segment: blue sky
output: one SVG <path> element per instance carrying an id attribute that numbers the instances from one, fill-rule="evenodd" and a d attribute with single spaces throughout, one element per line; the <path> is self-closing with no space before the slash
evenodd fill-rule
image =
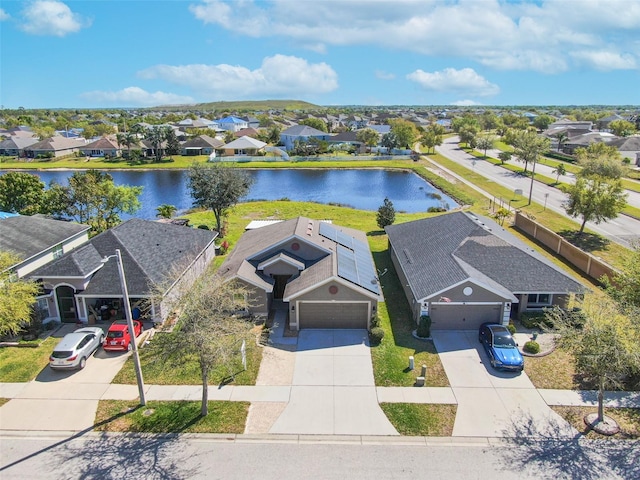
<path id="1" fill-rule="evenodd" d="M 273 99 L 299 99 L 322 105 L 640 105 L 640 0 L 544 0 L 540 1 L 452 0 L 169 0 L 64 0 L 1 1 L 0 6 L 0 104 L 7 108 L 58 108 L 131 107 L 218 101 Z"/>

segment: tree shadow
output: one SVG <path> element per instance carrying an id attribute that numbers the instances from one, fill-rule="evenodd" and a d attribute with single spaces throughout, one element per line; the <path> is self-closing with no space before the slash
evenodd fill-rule
<path id="1" fill-rule="evenodd" d="M 504 443 L 511 448 L 504 448 L 502 455 L 504 469 L 508 471 L 517 470 L 541 474 L 543 478 L 578 478 L 582 480 L 593 480 L 616 477 L 625 478 L 640 478 L 640 444 L 636 442 L 610 440 L 588 440 L 580 433 L 574 431 L 573 435 L 569 434 L 563 423 L 551 422 L 542 425 L 530 415 L 522 415 L 518 422 L 514 421 L 504 432 Z"/>
<path id="2" fill-rule="evenodd" d="M 587 252 L 605 250 L 610 243 L 610 240 L 599 235 L 587 232 L 583 232 L 582 234 L 575 230 L 564 230 L 557 232 L 560 236 L 573 245 Z"/>
<path id="3" fill-rule="evenodd" d="M 200 472 L 194 467 L 186 467 L 185 460 L 188 456 L 178 434 L 168 434 L 110 433 L 104 432 L 93 435 L 93 430 L 131 413 L 141 407 L 121 412 L 69 437 L 54 443 L 1 467 L 0 472 L 8 471 L 13 468 L 26 468 L 30 460 L 43 456 L 45 465 L 49 466 L 51 472 L 67 472 L 66 478 L 103 479 L 143 478 L 148 479 L 174 479 L 191 478 Z"/>

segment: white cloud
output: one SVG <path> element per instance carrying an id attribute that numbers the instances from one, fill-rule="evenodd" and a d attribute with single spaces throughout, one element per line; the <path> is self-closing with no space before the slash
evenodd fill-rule
<path id="1" fill-rule="evenodd" d="M 73 12 L 65 3 L 55 0 L 37 0 L 27 4 L 22 13 L 24 21 L 21 26 L 22 30 L 28 33 L 38 35 L 52 35 L 62 37 L 70 33 L 74 33 L 85 27 L 89 26 L 91 22 L 78 14 Z"/>
<path id="2" fill-rule="evenodd" d="M 582 0 L 578 3 L 564 0 L 523 0 L 516 2 L 497 0 L 376 0 L 314 0 L 311 7 L 310 1 L 272 0 L 203 0 L 188 7 L 194 16 L 206 24 L 217 25 L 240 34 L 256 38 L 281 37 L 292 39 L 299 46 L 312 45 L 334 46 L 349 45 L 375 45 L 387 48 L 412 51 L 426 55 L 466 58 L 499 69 L 532 70 L 547 73 L 562 72 L 574 66 L 573 61 L 583 62 L 570 53 L 578 50 L 601 49 L 603 45 L 614 45 L 610 53 L 623 55 L 622 48 L 635 40 L 640 22 L 640 2 L 625 0 Z M 627 68 L 629 61 L 611 63 L 610 69 Z M 640 52 L 636 51 L 632 58 L 637 65 Z"/>
<path id="3" fill-rule="evenodd" d="M 572 52 L 571 54 L 574 59 L 590 68 L 603 71 L 614 70 L 621 70 L 636 69 L 638 66 L 638 62 L 635 57 L 630 54 L 621 54 L 616 52 L 595 50 Z"/>
<path id="4" fill-rule="evenodd" d="M 500 90 L 498 86 L 491 83 L 472 69 L 470 68 L 464 68 L 459 70 L 452 68 L 447 68 L 441 71 L 427 72 L 419 69 L 407 75 L 407 79 L 416 82 L 424 89 L 442 92 L 465 93 L 463 94 L 478 96 L 489 96 L 498 94 Z"/>
<path id="5" fill-rule="evenodd" d="M 97 105 L 109 105 L 125 107 L 136 106 L 153 106 L 177 104 L 186 104 L 195 103 L 192 97 L 158 91 L 154 92 L 148 92 L 138 87 L 128 87 L 118 91 L 92 91 L 81 94 L 81 97 L 88 101 L 93 102 Z"/>
<path id="6" fill-rule="evenodd" d="M 243 66 L 223 64 L 214 65 L 194 64 L 177 66 L 165 65 L 157 65 L 138 72 L 138 76 L 145 79 L 154 79 L 159 78 L 174 84 L 188 87 L 201 96 L 205 96 L 210 100 L 252 98 L 270 96 L 275 97 L 306 96 L 330 92 L 338 88 L 337 73 L 326 63 L 311 64 L 302 58 L 279 55 L 264 58 L 260 67 L 254 70 Z"/>
<path id="7" fill-rule="evenodd" d="M 3 10 L 5 9 L 0 8 L 0 21 L 4 21 L 9 19 L 10 17 L 10 15 Z"/>
<path id="8" fill-rule="evenodd" d="M 376 70 L 375 73 L 376 78 L 384 80 L 392 80 L 396 78 L 396 75 L 392 73 L 381 70 Z"/>
<path id="9" fill-rule="evenodd" d="M 464 99 L 466 100 L 462 100 L 456 101 L 451 103 L 451 105 L 460 106 L 473 106 L 482 105 L 481 103 L 468 99 Z"/>

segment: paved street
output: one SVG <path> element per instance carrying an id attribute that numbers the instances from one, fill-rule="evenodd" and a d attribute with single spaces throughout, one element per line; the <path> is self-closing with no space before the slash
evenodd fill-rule
<path id="1" fill-rule="evenodd" d="M 447 158 L 476 172 L 512 191 L 518 189 L 522 190 L 524 197 L 528 198 L 531 182 L 530 178 L 522 176 L 486 161 L 474 157 L 459 148 L 458 136 L 446 138 L 441 146 L 436 147 L 436 151 Z M 597 225 L 591 222 L 587 223 L 588 228 L 622 245 L 629 247 L 634 240 L 640 239 L 640 221 L 622 215 L 614 219 Z M 534 182 L 532 200 L 537 203 L 569 218 L 564 210 L 563 205 L 566 199 L 566 195 L 557 189 L 538 182 Z M 503 198 L 503 202 L 507 203 L 511 198 Z M 572 219 L 576 224 L 576 229 L 580 226 L 576 220 Z"/>

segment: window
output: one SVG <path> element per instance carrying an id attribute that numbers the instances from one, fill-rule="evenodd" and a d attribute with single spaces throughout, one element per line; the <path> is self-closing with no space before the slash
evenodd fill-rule
<path id="1" fill-rule="evenodd" d="M 540 306 L 546 306 L 551 305 L 552 294 L 528 294 L 527 304 L 531 307 Z"/>
<path id="2" fill-rule="evenodd" d="M 56 245 L 52 250 L 53 258 L 56 259 L 60 258 L 64 253 L 62 245 L 60 244 L 61 245 Z"/>

